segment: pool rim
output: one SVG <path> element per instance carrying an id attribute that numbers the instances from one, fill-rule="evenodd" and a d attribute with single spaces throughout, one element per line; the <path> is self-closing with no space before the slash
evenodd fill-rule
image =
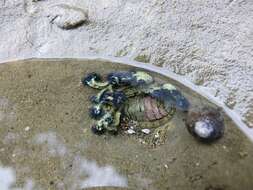
<path id="1" fill-rule="evenodd" d="M 68 59 L 82 61 L 93 61 L 110 62 L 113 64 L 120 64 L 125 65 L 132 66 L 154 72 L 168 78 L 173 80 L 190 89 L 199 95 L 205 98 L 209 101 L 222 109 L 227 115 L 235 124 L 251 141 L 253 144 L 253 130 L 245 124 L 239 114 L 230 108 L 218 98 L 210 94 L 203 86 L 199 86 L 190 81 L 190 79 L 185 76 L 180 75 L 172 72 L 165 68 L 156 66 L 148 63 L 144 63 L 133 60 L 126 57 L 118 57 L 108 56 L 90 55 L 88 56 L 83 56 L 73 57 L 69 56 L 67 57 L 55 56 L 51 56 L 23 57 L 11 59 L 6 59 L 0 60 L 0 64 L 5 64 L 13 62 L 23 61 L 40 60 L 59 61 L 59 59 L 63 59 L 68 60 Z"/>

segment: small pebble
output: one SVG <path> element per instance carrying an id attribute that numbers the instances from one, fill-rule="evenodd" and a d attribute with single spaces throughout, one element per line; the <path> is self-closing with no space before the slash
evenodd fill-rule
<path id="1" fill-rule="evenodd" d="M 163 166 L 167 169 L 168 169 L 168 165 L 166 164 Z"/>
<path id="2" fill-rule="evenodd" d="M 145 140 L 141 139 L 139 139 L 139 142 L 142 144 L 146 144 Z"/>
<path id="3" fill-rule="evenodd" d="M 30 127 L 28 126 L 23 130 L 28 131 L 30 130 Z"/>
<path id="4" fill-rule="evenodd" d="M 88 16 L 86 11 L 81 9 L 82 8 L 75 7 L 65 4 L 60 4 L 55 6 L 50 9 L 48 14 L 51 19 L 50 23 L 56 24 L 59 28 L 68 30 L 70 29 L 74 29 L 82 25 L 88 21 Z"/>
<path id="5" fill-rule="evenodd" d="M 132 129 L 128 129 L 127 132 L 129 134 L 135 134 L 135 131 Z"/>
<path id="6" fill-rule="evenodd" d="M 142 129 L 141 131 L 145 134 L 150 134 L 151 131 L 148 129 Z"/>
<path id="7" fill-rule="evenodd" d="M 247 157 L 248 155 L 248 153 L 243 151 L 239 152 L 240 157 L 243 158 Z"/>
<path id="8" fill-rule="evenodd" d="M 171 158 L 168 159 L 169 163 L 173 163 L 176 159 L 175 157 Z"/>
<path id="9" fill-rule="evenodd" d="M 87 133 L 89 131 L 86 127 L 84 130 L 83 128 L 83 133 Z"/>

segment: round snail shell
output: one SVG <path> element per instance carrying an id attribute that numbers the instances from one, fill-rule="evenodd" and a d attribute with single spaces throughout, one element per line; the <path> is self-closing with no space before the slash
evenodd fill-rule
<path id="1" fill-rule="evenodd" d="M 221 111 L 218 109 L 206 107 L 198 109 L 192 110 L 191 109 L 188 113 L 186 121 L 186 126 L 188 130 L 194 137 L 203 142 L 212 142 L 222 137 L 224 133 L 224 120 L 222 116 Z"/>

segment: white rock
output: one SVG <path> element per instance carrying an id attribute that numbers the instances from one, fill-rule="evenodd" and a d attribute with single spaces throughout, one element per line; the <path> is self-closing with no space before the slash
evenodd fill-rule
<path id="1" fill-rule="evenodd" d="M 59 28 L 66 29 L 72 29 L 78 27 L 88 21 L 88 17 L 87 13 L 83 10 L 79 8 L 70 6 L 65 4 L 60 4 L 60 5 L 53 6 L 49 12 L 49 15 L 51 19 L 51 23 L 52 23 L 56 24 Z"/>

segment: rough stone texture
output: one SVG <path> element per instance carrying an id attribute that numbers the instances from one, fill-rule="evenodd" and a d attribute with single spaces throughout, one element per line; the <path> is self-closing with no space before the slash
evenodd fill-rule
<path id="1" fill-rule="evenodd" d="M 126 56 L 132 59 L 148 61 L 152 64 L 162 66 L 181 75 L 185 75 L 193 82 L 204 87 L 211 93 L 236 111 L 249 126 L 253 128 L 253 0 L 208 0 L 204 1 L 198 0 L 95 0 L 60 0 L 56 2 L 52 0 L 47 0 L 34 2 L 30 0 L 2 0 L 0 4 L 0 60 L 26 56 L 82 56 L 94 54 L 117 56 Z M 52 18 L 47 14 L 58 4 L 62 4 L 88 11 L 89 23 L 74 30 L 63 30 L 50 22 Z"/>

